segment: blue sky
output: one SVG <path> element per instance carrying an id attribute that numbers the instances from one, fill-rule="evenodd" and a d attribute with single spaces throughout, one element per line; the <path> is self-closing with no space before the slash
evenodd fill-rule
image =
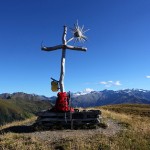
<path id="1" fill-rule="evenodd" d="M 83 44 L 81 43 L 75 43 L 76 46 L 81 45 L 88 48 L 87 52 L 80 52 L 67 50 L 66 61 L 65 90 L 74 92 L 93 89 L 99 91 L 105 89 L 111 89 L 116 90 L 130 88 L 140 88 L 150 90 L 150 0 L 93 0 L 95 1 L 87 0 L 31 0 L 0 0 L 0 56 L 0 93 L 9 92 L 21 92 L 32 93 L 49 96 L 56 95 L 56 93 L 51 92 L 50 85 L 50 77 L 57 79 L 59 79 L 60 71 L 60 66 L 61 50 L 50 52 L 45 52 L 40 50 L 40 45 L 43 40 L 45 46 L 53 46 L 61 43 L 61 39 L 63 30 L 63 25 L 67 25 L 68 29 L 67 39 L 72 36 L 70 29 L 78 19 L 78 21 L 80 26 L 84 25 L 85 29 L 89 29 L 91 30 L 85 33 L 89 40 Z"/>

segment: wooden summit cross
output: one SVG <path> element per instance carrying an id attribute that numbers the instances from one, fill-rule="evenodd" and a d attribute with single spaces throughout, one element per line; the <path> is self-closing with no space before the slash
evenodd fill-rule
<path id="1" fill-rule="evenodd" d="M 83 25 L 81 29 L 78 25 L 78 21 L 77 24 L 74 24 L 74 28 L 72 30 L 71 28 L 73 35 L 73 37 L 68 40 L 66 40 L 67 30 L 67 26 L 64 26 L 64 31 L 62 37 L 62 43 L 61 45 L 57 45 L 52 47 L 47 47 L 45 46 L 41 47 L 41 50 L 48 51 L 52 51 L 60 49 L 62 49 L 61 67 L 60 78 L 58 82 L 59 82 L 60 91 L 63 92 L 65 91 L 64 87 L 64 83 L 65 69 L 65 63 L 66 49 L 73 50 L 81 51 L 85 51 L 88 49 L 84 47 L 79 47 L 68 45 L 69 42 L 73 40 L 81 42 L 83 42 L 88 39 L 86 38 L 88 37 L 84 36 L 84 33 L 89 30 L 83 31 L 84 27 Z"/>

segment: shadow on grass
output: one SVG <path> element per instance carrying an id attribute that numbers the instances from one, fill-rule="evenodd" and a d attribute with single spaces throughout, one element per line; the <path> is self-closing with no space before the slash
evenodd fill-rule
<path id="1" fill-rule="evenodd" d="M 13 126 L 0 130 L 0 134 L 9 133 L 7 132 L 18 133 L 28 133 L 35 132 L 35 128 L 34 130 L 33 126 L 19 125 L 21 126 Z"/>
<path id="2" fill-rule="evenodd" d="M 50 131 L 48 130 L 55 131 L 69 129 L 70 129 L 70 126 L 64 126 L 64 129 L 63 127 L 59 125 L 60 126 L 55 125 L 57 126 L 53 126 L 53 128 L 47 127 L 49 128 L 42 128 L 42 125 L 41 127 L 33 125 L 15 125 L 17 126 L 13 126 L 2 129 L 0 129 L 0 135 L 10 132 L 8 133 L 30 133 L 38 131 Z M 107 124 L 103 123 L 98 124 L 100 125 L 86 126 L 82 126 L 75 128 L 75 126 L 72 130 L 82 129 L 83 130 L 92 129 L 96 129 L 101 128 L 106 129 L 108 127 Z"/>

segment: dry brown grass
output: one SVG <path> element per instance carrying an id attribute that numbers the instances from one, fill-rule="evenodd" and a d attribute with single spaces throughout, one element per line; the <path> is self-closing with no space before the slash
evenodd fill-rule
<path id="1" fill-rule="evenodd" d="M 116 138 L 113 139 L 114 143 L 114 146 L 119 149 L 130 149 L 149 150 L 150 148 L 150 118 L 146 116 L 146 117 L 139 115 L 135 115 L 131 113 L 129 116 L 129 114 L 121 113 L 116 113 L 116 112 L 103 109 L 101 109 L 102 113 L 105 118 L 111 118 L 119 122 L 117 123 L 124 127 L 122 131 L 122 132 L 119 133 Z M 114 149 L 113 145 L 112 147 L 111 145 L 111 149 Z"/>
<path id="2" fill-rule="evenodd" d="M 23 134 L 7 133 L 5 134 L 0 136 L 0 149 L 3 150 L 39 150 L 43 149 L 41 150 L 46 150 L 48 149 L 47 145 L 45 145 L 40 141 L 34 137 L 28 136 L 23 135 Z"/>
<path id="3" fill-rule="evenodd" d="M 107 136 L 106 135 L 97 133 L 84 137 L 83 131 L 79 132 L 79 134 L 83 134 L 83 136 L 66 137 L 65 135 L 61 138 L 54 141 L 49 140 L 51 139 L 46 139 L 43 141 L 39 139 L 39 138 L 29 134 L 4 133 L 3 135 L 0 135 L 0 150 L 2 149 L 7 150 L 11 149 L 12 150 L 57 150 L 55 149 L 62 150 L 115 150 L 149 150 L 150 148 L 150 118 L 145 116 L 143 116 L 136 114 L 132 113 L 131 109 L 129 114 L 124 111 L 124 113 L 120 113 L 113 111 L 108 110 L 107 108 L 102 108 L 100 107 L 95 109 L 101 109 L 103 117 L 103 120 L 107 122 L 108 119 L 111 119 L 118 123 L 119 126 L 121 126 L 121 129 L 119 133 L 113 135 Z M 3 126 L 1 129 L 7 128 L 14 125 L 19 125 L 28 123 L 32 120 L 27 120 L 24 122 L 17 122 Z M 31 118 L 33 119 L 32 121 L 36 118 Z"/>
<path id="4" fill-rule="evenodd" d="M 14 126 L 24 125 L 30 123 L 34 122 L 35 121 L 37 117 L 36 116 L 32 116 L 34 117 L 21 121 L 15 121 L 11 123 L 6 124 L 2 126 L 0 126 L 0 130 L 1 130 Z"/>

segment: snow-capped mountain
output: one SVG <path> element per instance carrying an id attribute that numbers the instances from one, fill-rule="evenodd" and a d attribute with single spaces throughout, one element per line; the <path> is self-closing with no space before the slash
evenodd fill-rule
<path id="1" fill-rule="evenodd" d="M 92 91 L 88 93 L 83 92 L 76 94 L 78 93 L 73 94 L 72 99 L 72 103 L 74 107 L 86 107 L 97 106 L 113 104 L 130 103 L 137 103 L 150 104 L 150 91 L 141 89 L 127 89 L 123 90 L 120 90 L 116 91 L 110 90 L 96 91 Z"/>
<path id="2" fill-rule="evenodd" d="M 88 88 L 87 87 L 84 91 L 73 93 L 74 98 L 75 97 L 87 94 L 93 92 L 95 90 Z"/>

